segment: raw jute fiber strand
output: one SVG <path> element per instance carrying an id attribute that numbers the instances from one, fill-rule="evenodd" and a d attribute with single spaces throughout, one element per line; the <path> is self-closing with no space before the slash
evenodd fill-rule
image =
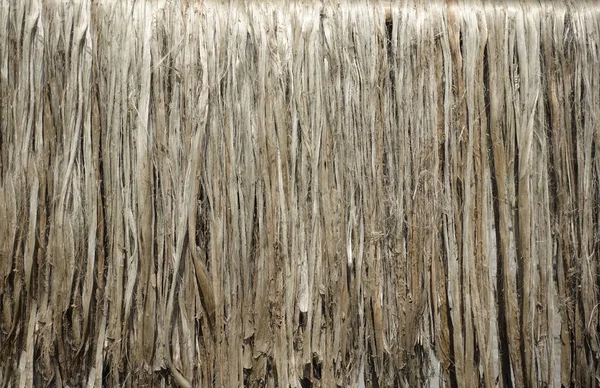
<path id="1" fill-rule="evenodd" d="M 595 1 L 486 1 L 310 2 L 300 1 L 0 0 L 0 386 L 48 386 L 327 387 L 344 386 L 589 387 L 600 385 L 600 7 Z"/>

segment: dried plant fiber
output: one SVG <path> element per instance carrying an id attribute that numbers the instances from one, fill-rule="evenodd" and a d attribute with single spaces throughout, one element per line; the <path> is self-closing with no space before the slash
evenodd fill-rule
<path id="1" fill-rule="evenodd" d="M 376 2 L 88 0 L 0 0 L 0 386 L 28 386 L 341 387 L 591 387 L 600 385 L 600 5 L 594 1 L 418 1 Z"/>

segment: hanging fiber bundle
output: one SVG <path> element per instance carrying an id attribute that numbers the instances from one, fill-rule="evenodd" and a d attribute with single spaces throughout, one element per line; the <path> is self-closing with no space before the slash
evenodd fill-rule
<path id="1" fill-rule="evenodd" d="M 600 6 L 595 1 L 458 0 L 334 1 L 0 0 L 0 386 L 121 386 L 248 387 L 444 386 L 475 387 L 598 386 L 600 379 Z"/>

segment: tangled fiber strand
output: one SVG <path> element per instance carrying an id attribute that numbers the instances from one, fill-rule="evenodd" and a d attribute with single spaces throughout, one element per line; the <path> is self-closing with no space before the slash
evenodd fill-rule
<path id="1" fill-rule="evenodd" d="M 587 386 L 600 385 L 600 208 L 600 7 L 591 1 L 450 1 L 344 2 L 264 1 L 0 0 L 0 385 L 5 386 L 279 386 Z"/>

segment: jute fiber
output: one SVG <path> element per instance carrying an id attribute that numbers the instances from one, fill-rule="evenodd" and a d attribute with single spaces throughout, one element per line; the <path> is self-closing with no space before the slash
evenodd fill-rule
<path id="1" fill-rule="evenodd" d="M 600 5 L 595 1 L 348 1 L 0 0 L 0 386 L 62 386 L 307 387 L 311 386 L 594 387 L 600 382 Z"/>

